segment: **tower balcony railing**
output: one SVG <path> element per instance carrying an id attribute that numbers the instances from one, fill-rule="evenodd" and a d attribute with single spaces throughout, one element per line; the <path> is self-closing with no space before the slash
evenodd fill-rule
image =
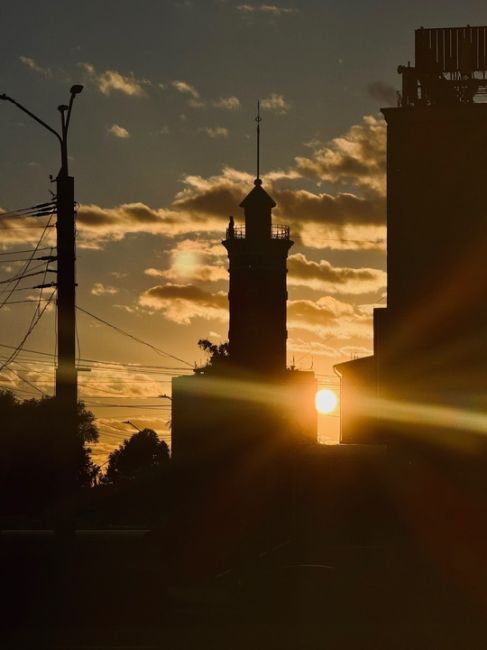
<path id="1" fill-rule="evenodd" d="M 285 225 L 273 224 L 271 228 L 271 239 L 290 240 L 290 227 Z M 233 228 L 231 227 L 227 228 L 226 233 L 226 239 L 246 239 L 246 231 L 245 226 L 234 226 Z"/>

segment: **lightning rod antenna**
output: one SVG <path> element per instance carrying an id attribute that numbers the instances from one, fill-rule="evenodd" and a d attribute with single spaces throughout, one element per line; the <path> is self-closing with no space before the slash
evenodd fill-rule
<path id="1" fill-rule="evenodd" d="M 260 100 L 258 100 L 257 105 L 257 115 L 255 119 L 257 126 L 257 174 L 256 176 L 257 180 L 260 180 L 260 123 L 262 119 L 260 115 Z"/>

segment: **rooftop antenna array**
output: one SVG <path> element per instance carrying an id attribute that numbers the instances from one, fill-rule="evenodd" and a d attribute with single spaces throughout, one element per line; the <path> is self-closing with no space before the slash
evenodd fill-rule
<path id="1" fill-rule="evenodd" d="M 453 105 L 474 103 L 482 95 L 487 95 L 487 26 L 467 26 L 466 27 L 417 29 L 415 33 L 415 65 L 399 66 L 398 71 L 402 76 L 403 84 L 400 105 L 404 107 L 421 107 L 435 105 Z"/>

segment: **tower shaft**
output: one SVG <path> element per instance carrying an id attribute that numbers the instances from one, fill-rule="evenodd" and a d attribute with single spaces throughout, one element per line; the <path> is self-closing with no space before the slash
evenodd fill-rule
<path id="1" fill-rule="evenodd" d="M 223 242 L 228 251 L 230 283 L 229 297 L 230 317 L 229 340 L 229 351 L 232 362 L 241 367 L 262 372 L 283 372 L 286 368 L 286 343 L 287 339 L 286 318 L 287 291 L 286 286 L 286 258 L 291 243 L 287 240 L 270 239 L 263 245 L 259 247 L 245 239 L 236 239 Z"/>

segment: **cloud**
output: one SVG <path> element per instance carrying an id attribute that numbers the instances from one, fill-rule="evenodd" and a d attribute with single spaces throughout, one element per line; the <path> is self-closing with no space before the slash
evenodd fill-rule
<path id="1" fill-rule="evenodd" d="M 297 353 L 311 357 L 323 357 L 333 359 L 335 363 L 341 360 L 346 360 L 371 355 L 373 352 L 371 347 L 356 345 L 346 345 L 340 346 L 335 339 L 330 343 L 325 343 L 318 340 L 305 340 L 301 338 L 290 338 L 287 345 L 288 353 Z"/>
<path id="2" fill-rule="evenodd" d="M 173 237 L 184 234 L 192 234 L 208 232 L 223 232 L 226 223 L 218 215 L 208 216 L 202 216 L 184 211 L 160 208 L 155 209 L 142 203 L 130 203 L 117 206 L 113 208 L 106 208 L 93 204 L 80 206 L 77 213 L 77 221 L 79 232 L 78 242 L 81 247 L 88 248 L 102 248 L 104 244 L 110 241 L 120 241 L 130 234 L 141 233 Z M 0 232 L 2 227 L 2 222 L 0 217 Z"/>
<path id="3" fill-rule="evenodd" d="M 275 169 L 264 177 L 264 187 L 278 203 L 274 213 L 274 220 L 290 226 L 293 240 L 314 249 L 385 250 L 386 201 L 384 191 L 385 147 L 385 127 L 382 121 L 370 116 L 360 124 L 355 125 L 343 136 L 331 141 L 325 146 L 316 146 L 312 157 L 299 159 L 296 167 L 283 171 Z M 81 247 L 101 248 L 106 242 L 120 240 L 131 234 L 142 233 L 172 237 L 200 233 L 223 234 L 230 215 L 235 215 L 238 223 L 244 216 L 238 206 L 252 187 L 253 175 L 225 166 L 219 174 L 208 177 L 189 175 L 182 177 L 182 188 L 167 207 L 153 208 L 142 203 L 124 204 L 108 208 L 96 205 L 81 205 L 78 210 L 79 242 Z M 2 217 L 0 213 L 0 227 L 3 245 L 24 240 L 34 241 L 38 233 L 31 227 L 39 222 Z M 359 192 L 341 191 L 334 193 L 295 189 L 290 184 L 307 175 L 324 177 L 340 185 L 346 181 L 358 187 Z"/>
<path id="4" fill-rule="evenodd" d="M 385 197 L 370 190 L 364 198 L 347 192 L 334 195 L 323 193 L 314 193 L 306 190 L 278 189 L 279 179 L 286 179 L 289 175 L 280 171 L 268 175 L 273 180 L 269 183 L 267 175 L 264 180 L 265 187 L 277 202 L 277 207 L 274 211 L 274 219 L 291 225 L 292 237 L 313 247 L 347 249 L 383 249 L 385 244 L 385 235 L 384 228 L 386 212 L 386 204 Z M 253 180 L 252 175 L 230 168 L 224 168 L 221 174 L 207 178 L 189 175 L 184 178 L 184 188 L 176 196 L 171 206 L 173 209 L 204 219 L 220 217 L 222 227 L 230 214 L 241 215 L 238 205 L 251 188 Z"/>
<path id="5" fill-rule="evenodd" d="M 311 300 L 292 300 L 288 302 L 287 319 L 289 329 L 306 330 L 322 337 L 334 336 L 337 340 L 348 340 L 358 337 L 370 339 L 372 331 L 372 317 L 370 313 L 365 313 L 357 306 L 340 301 L 331 296 L 324 296 L 315 301 Z"/>
<path id="6" fill-rule="evenodd" d="M 334 360 L 334 364 L 340 361 L 346 361 L 360 357 L 366 357 L 372 354 L 372 348 L 364 345 L 341 345 L 334 339 L 327 343 L 314 340 L 307 340 L 297 337 L 288 339 L 287 346 L 288 354 L 297 353 L 308 358 L 306 360 L 309 366 L 309 363 L 313 357 L 323 357 Z"/>
<path id="7" fill-rule="evenodd" d="M 130 137 L 130 135 L 129 131 L 125 128 L 117 124 L 113 124 L 110 128 L 107 129 L 107 133 L 117 138 L 122 139 L 126 139 Z"/>
<path id="8" fill-rule="evenodd" d="M 19 61 L 24 65 L 28 67 L 32 70 L 41 74 L 47 78 L 53 78 L 54 74 L 52 69 L 48 67 L 44 67 L 38 64 L 33 58 L 25 56 L 20 56 Z"/>
<path id="9" fill-rule="evenodd" d="M 111 286 L 105 285 L 97 281 L 93 286 L 91 290 L 91 294 L 96 296 L 107 295 L 114 295 L 118 293 L 119 289 Z"/>
<path id="10" fill-rule="evenodd" d="M 32 218 L 11 216 L 4 209 L 0 208 L 0 249 L 7 249 L 12 246 L 19 244 L 30 244 L 37 243 L 42 232 L 42 227 L 48 222 L 44 219 L 41 226 L 39 218 L 33 217 Z M 46 231 L 43 237 L 43 246 L 55 246 L 56 235 L 54 226 L 51 225 Z"/>
<path id="11" fill-rule="evenodd" d="M 203 282 L 214 282 L 222 280 L 228 280 L 228 273 L 226 269 L 220 266 L 216 266 L 209 264 L 194 263 L 191 261 L 184 262 L 180 257 L 172 268 L 162 270 L 151 268 L 145 269 L 144 273 L 151 277 L 162 277 L 168 280 L 175 281 L 187 280 Z M 184 263 L 186 263 L 186 268 L 182 268 Z"/>
<path id="12" fill-rule="evenodd" d="M 228 273 L 226 267 L 226 250 L 216 241 L 194 241 L 186 239 L 177 243 L 170 253 L 170 266 L 166 269 L 147 268 L 144 273 L 151 277 L 161 277 L 176 282 L 198 281 L 203 282 L 214 282 L 222 280 L 228 280 Z"/>
<path id="13" fill-rule="evenodd" d="M 227 138 L 229 133 L 227 128 L 218 126 L 216 127 L 203 127 L 199 129 L 199 130 L 207 135 L 212 139 L 222 137 Z"/>
<path id="14" fill-rule="evenodd" d="M 325 223 L 321 224 L 313 222 L 299 224 L 296 230 L 301 244 L 312 249 L 347 250 L 366 250 L 385 251 L 386 245 L 386 227 L 384 226 L 345 224 L 341 226 L 331 225 Z M 295 230 L 293 227 L 291 235 L 295 238 Z"/>
<path id="15" fill-rule="evenodd" d="M 355 345 L 363 341 L 369 343 L 372 331 L 372 318 L 370 310 L 364 310 L 359 307 L 336 299 L 331 296 L 324 296 L 314 300 L 292 300 L 288 302 L 288 326 L 291 331 L 305 331 L 326 340 L 332 337 L 341 344 Z M 139 297 L 139 306 L 152 312 L 159 311 L 168 320 L 181 324 L 189 325 L 195 318 L 228 322 L 228 304 L 227 293 L 223 291 L 211 292 L 193 284 L 184 284 L 168 283 L 155 286 L 143 292 Z"/>
<path id="16" fill-rule="evenodd" d="M 201 97 L 200 93 L 194 86 L 183 80 L 176 80 L 172 82 L 172 86 L 180 93 L 189 97 L 188 104 L 190 107 L 198 109 L 210 106 L 221 109 L 234 111 L 240 108 L 240 100 L 235 96 L 221 97 L 215 100 L 206 100 Z"/>
<path id="17" fill-rule="evenodd" d="M 245 15 L 262 14 L 266 14 L 275 17 L 286 15 L 299 13 L 298 9 L 280 6 L 273 4 L 262 4 L 258 5 L 244 4 L 237 5 L 236 10 Z"/>
<path id="18" fill-rule="evenodd" d="M 365 197 L 361 197 L 351 193 L 340 193 L 333 195 L 326 193 L 315 193 L 305 190 L 286 190 L 276 190 L 273 195 L 278 205 L 279 214 L 288 220 L 297 219 L 300 223 L 307 222 L 326 223 L 340 228 L 346 224 L 373 225 L 384 225 L 386 216 L 386 204 L 385 197 L 373 193 Z"/>
<path id="19" fill-rule="evenodd" d="M 200 95 L 196 88 L 190 84 L 184 81 L 177 80 L 172 82 L 172 86 L 180 93 L 190 95 L 193 100 L 200 100 Z"/>
<path id="20" fill-rule="evenodd" d="M 324 290 L 331 293 L 364 294 L 381 290 L 386 286 L 386 272 L 377 269 L 362 267 L 363 268 L 336 267 L 325 260 L 318 262 L 307 259 L 304 254 L 299 253 L 290 256 L 288 260 L 289 285 L 304 286 L 317 290 Z"/>
<path id="21" fill-rule="evenodd" d="M 190 174 L 184 178 L 184 189 L 176 194 L 172 205 L 175 209 L 189 213 L 200 218 L 217 217 L 228 220 L 228 215 L 233 214 L 244 197 L 252 187 L 253 177 L 252 175 L 229 168 L 224 168 L 220 175 L 207 178 Z"/>
<path id="22" fill-rule="evenodd" d="M 217 108 L 228 110 L 236 110 L 240 108 L 240 100 L 235 96 L 230 96 L 228 97 L 222 97 L 217 100 L 213 101 L 212 105 Z"/>
<path id="23" fill-rule="evenodd" d="M 367 89 L 368 94 L 371 98 L 387 105 L 388 106 L 396 106 L 398 101 L 398 94 L 395 88 L 381 81 L 375 81 L 368 84 Z"/>
<path id="24" fill-rule="evenodd" d="M 101 93 L 108 96 L 113 92 L 119 92 L 128 96 L 141 97 L 147 95 L 143 87 L 151 85 L 150 80 L 137 78 L 131 73 L 124 75 L 117 71 L 113 70 L 105 70 L 104 72 L 98 73 L 93 65 L 88 63 L 80 63 L 79 66 L 83 70 L 88 81 L 95 85 Z"/>
<path id="25" fill-rule="evenodd" d="M 334 183 L 347 183 L 373 190 L 385 194 L 386 148 L 386 127 L 383 119 L 373 116 L 365 116 L 361 124 L 353 125 L 347 133 L 324 144 L 313 144 L 314 151 L 312 157 L 304 157 L 300 156 L 295 158 L 296 168 L 303 176 L 309 176 Z"/>
<path id="26" fill-rule="evenodd" d="M 261 100 L 260 105 L 262 109 L 274 112 L 280 114 L 285 114 L 290 110 L 291 106 L 287 100 L 281 95 L 273 93 L 267 97 Z"/>
<path id="27" fill-rule="evenodd" d="M 153 310 L 160 310 L 165 318 L 174 322 L 187 325 L 195 318 L 203 318 L 209 320 L 214 320 L 226 321 L 228 317 L 228 301 L 226 292 L 211 293 L 191 284 L 175 284 L 169 283 L 164 285 L 157 285 L 143 292 L 139 298 L 140 306 Z"/>
<path id="28" fill-rule="evenodd" d="M 188 234 L 203 233 L 217 233 L 220 237 L 224 232 L 230 214 L 236 215 L 238 222 L 244 216 L 238 206 L 252 187 L 253 175 L 226 166 L 220 174 L 206 178 L 195 175 L 187 175 L 182 179 L 183 187 L 168 206 L 163 208 L 153 208 L 142 203 L 124 204 L 109 208 L 96 205 L 81 205 L 78 210 L 79 245 L 83 247 L 100 248 L 108 241 L 120 240 L 131 234 L 142 233 L 172 237 Z M 266 187 L 278 204 L 274 212 L 275 221 L 290 225 L 293 240 L 314 248 L 341 249 L 385 249 L 385 197 L 370 190 L 363 197 L 343 192 L 335 195 L 324 193 L 314 193 L 307 190 L 279 189 L 280 181 L 289 178 L 288 172 L 273 172 L 263 179 Z M 22 230 L 26 220 L 15 220 L 0 216 L 0 228 L 4 240 L 19 241 L 29 236 L 32 241 L 37 233 L 31 229 Z M 40 225 L 33 220 L 32 225 Z"/>

